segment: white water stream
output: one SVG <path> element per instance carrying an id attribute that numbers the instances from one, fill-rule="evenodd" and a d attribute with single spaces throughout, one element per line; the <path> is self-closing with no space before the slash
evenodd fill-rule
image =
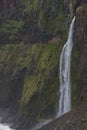
<path id="1" fill-rule="evenodd" d="M 73 44 L 73 37 L 74 27 L 75 17 L 74 17 L 70 25 L 70 27 L 67 41 L 64 46 L 61 53 L 60 60 L 59 71 L 60 69 L 60 77 L 59 75 L 60 81 L 60 87 L 58 93 L 59 101 L 58 110 L 57 117 L 59 117 L 63 115 L 65 113 L 70 111 L 71 109 L 71 81 L 70 74 L 71 60 L 71 56 Z"/>
<path id="2" fill-rule="evenodd" d="M 11 124 L 3 123 L 1 123 L 3 119 L 4 118 L 8 116 L 9 114 L 8 109 L 2 108 L 0 108 L 0 130 L 15 130 L 11 128 L 10 129 Z"/>
<path id="3" fill-rule="evenodd" d="M 0 124 L 0 130 L 14 130 L 12 129 L 8 126 L 9 125 L 4 124 Z"/>

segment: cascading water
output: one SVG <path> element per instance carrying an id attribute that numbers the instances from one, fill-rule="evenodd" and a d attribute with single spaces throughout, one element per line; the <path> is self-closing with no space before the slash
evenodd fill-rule
<path id="1" fill-rule="evenodd" d="M 60 63 L 59 67 L 60 65 L 59 71 L 60 69 L 60 77 L 59 75 L 60 81 L 60 87 L 58 92 L 59 100 L 58 110 L 57 117 L 61 116 L 65 113 L 70 111 L 71 109 L 71 84 L 70 73 L 71 59 L 71 55 L 73 44 L 73 37 L 74 27 L 75 17 L 74 17 L 71 23 L 70 27 L 67 41 L 64 46 L 62 50 L 62 52 L 60 58 Z"/>
<path id="2" fill-rule="evenodd" d="M 59 98 L 59 103 L 58 112 L 56 118 L 63 115 L 65 113 L 71 110 L 71 88 L 70 73 L 71 58 L 71 54 L 73 45 L 73 37 L 74 27 L 75 17 L 74 17 L 71 23 L 69 32 L 68 39 L 63 48 L 60 58 L 60 69 L 59 67 L 60 71 L 60 88 L 58 93 L 60 97 Z M 40 122 L 33 128 L 31 129 L 34 130 L 38 129 L 40 128 L 52 121 L 54 119 L 50 119 L 48 120 L 43 121 L 45 122 Z"/>

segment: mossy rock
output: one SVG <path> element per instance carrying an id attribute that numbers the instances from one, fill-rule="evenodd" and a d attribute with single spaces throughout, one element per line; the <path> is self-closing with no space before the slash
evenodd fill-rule
<path id="1" fill-rule="evenodd" d="M 46 113 L 53 115 L 55 114 L 57 106 L 57 94 L 59 83 L 59 72 L 58 67 L 59 69 L 59 63 L 60 53 L 62 48 L 62 44 L 56 45 L 46 44 L 26 45 L 22 45 L 14 44 L 12 45 L 4 45 L 0 46 L 0 70 L 2 77 L 0 80 L 1 85 L 0 88 L 0 101 L 2 101 L 5 105 L 6 101 L 8 104 L 13 102 L 12 101 L 14 100 L 15 104 L 16 104 L 20 107 L 19 108 L 20 111 L 29 113 L 30 112 L 32 108 L 32 113 L 37 114 L 35 113 L 39 113 L 38 116 L 47 116 Z M 4 92 L 5 94 L 5 95 L 3 94 Z M 16 100 L 15 98 L 16 96 Z"/>

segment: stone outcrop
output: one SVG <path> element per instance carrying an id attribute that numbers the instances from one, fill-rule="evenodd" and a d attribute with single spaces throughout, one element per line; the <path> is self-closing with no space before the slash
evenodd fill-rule
<path id="1" fill-rule="evenodd" d="M 70 112 L 61 117 L 60 118 L 53 121 L 48 124 L 40 129 L 36 129 L 39 130 L 56 130 L 54 129 L 59 130 L 79 130 L 77 129 L 82 130 L 87 130 L 87 105 L 82 104 L 84 105 L 82 106 L 80 106 L 74 109 Z"/>

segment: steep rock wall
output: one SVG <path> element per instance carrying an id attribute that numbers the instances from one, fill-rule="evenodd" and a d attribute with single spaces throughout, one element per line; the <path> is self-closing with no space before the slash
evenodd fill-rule
<path id="1" fill-rule="evenodd" d="M 34 1 L 28 0 L 24 1 L 20 0 L 21 1 L 9 0 L 10 1 L 5 0 L 3 1 L 1 1 L 0 11 L 1 9 L 0 17 L 1 17 L 0 21 L 1 25 L 0 30 L 0 36 L 1 42 L 5 44 L 7 43 L 11 43 L 16 41 L 29 43 L 30 42 L 36 43 L 37 42 L 47 41 L 52 39 L 55 36 L 61 41 L 60 39 L 66 39 L 69 25 L 71 18 L 71 12 L 73 15 L 73 10 L 70 11 L 70 2 L 69 2 L 62 0 L 53 0 L 55 1 L 45 0 L 47 1 L 39 0 Z M 5 39 L 2 38 L 5 36 Z"/>
<path id="2" fill-rule="evenodd" d="M 33 123 L 42 118 L 47 117 L 54 116 L 56 112 L 57 104 L 57 94 L 59 83 L 58 74 L 59 76 L 59 59 L 61 50 L 66 40 L 69 25 L 73 12 L 75 12 L 77 5 L 79 6 L 76 12 L 75 39 L 73 52 L 72 69 L 72 84 L 73 92 L 72 90 L 73 98 L 73 105 L 81 101 L 85 101 L 87 96 L 86 83 L 87 85 L 86 78 L 87 74 L 86 73 L 87 68 L 86 67 L 87 56 L 86 49 L 86 43 L 87 39 L 86 34 L 87 30 L 86 29 L 86 3 L 77 1 L 69 2 L 70 1 L 56 0 L 52 1 L 48 0 L 44 1 L 34 0 L 35 1 L 30 0 L 22 1 L 18 4 L 17 1 L 12 1 L 8 0 L 6 5 L 0 6 L 1 13 L 0 38 L 0 96 L 0 106 L 10 106 L 16 109 L 21 116 L 19 117 L 17 121 L 22 118 L 22 120 L 19 125 L 24 124 L 22 127 L 26 128 L 27 125 L 33 125 Z M 11 6 L 8 2 L 12 2 L 12 10 L 16 10 L 11 13 Z M 30 44 L 30 45 L 26 45 L 26 43 Z M 33 45 L 29 43 L 34 43 Z M 1 45 L 6 44 L 8 45 Z"/>
<path id="3" fill-rule="evenodd" d="M 73 89 L 73 100 L 74 104 L 76 101 L 78 104 L 78 101 L 81 102 L 87 101 L 87 87 L 86 89 L 87 83 L 87 79 L 86 81 L 87 77 L 87 21 L 86 23 L 87 15 L 87 2 L 84 0 L 83 2 L 82 0 L 79 6 L 76 11 L 76 22 L 75 27 L 74 42 L 73 55 L 72 59 L 73 57 L 72 64 L 72 77 L 73 81 L 72 79 Z"/>
<path id="4" fill-rule="evenodd" d="M 1 2 L 0 11 L 0 68 L 0 105 L 8 107 L 11 106 L 11 111 L 14 107 L 19 116 L 17 122 L 22 118 L 20 122 L 19 126 L 26 127 L 27 125 L 31 126 L 35 122 L 41 118 L 50 117 L 55 115 L 57 107 L 57 93 L 59 84 L 58 73 L 60 53 L 67 36 L 68 29 L 71 18 L 68 6 L 69 2 L 68 3 L 62 0 L 56 0 L 52 1 L 48 0 L 44 1 L 34 0 L 35 1 L 30 0 L 22 1 L 23 0 L 18 1 L 12 0 L 5 0 Z M 23 125 L 20 124 L 25 124 Z"/>
<path id="5" fill-rule="evenodd" d="M 19 123 L 23 122 L 24 125 L 19 125 L 26 128 L 26 125 L 30 125 L 31 123 L 33 126 L 34 121 L 38 120 L 41 118 L 49 117 L 54 116 L 56 112 L 57 102 L 57 94 L 59 81 L 58 76 L 59 75 L 58 71 L 60 52 L 62 47 L 61 44 L 57 45 L 52 45 L 48 44 L 42 45 L 43 44 L 31 45 L 19 45 L 15 44 L 17 45 L 1 45 L 0 48 L 0 106 L 11 107 L 11 111 L 12 109 L 19 112 L 17 113 L 20 113 L 21 117 L 19 115 L 18 119 L 22 118 Z M 29 120 L 28 122 L 26 121 Z"/>

